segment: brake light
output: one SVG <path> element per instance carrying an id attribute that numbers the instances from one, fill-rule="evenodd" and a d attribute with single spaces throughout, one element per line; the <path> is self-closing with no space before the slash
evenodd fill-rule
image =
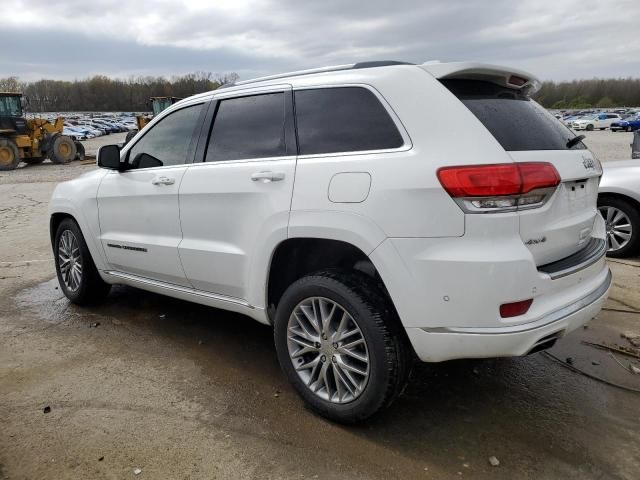
<path id="1" fill-rule="evenodd" d="M 508 303 L 500 305 L 500 314 L 502 318 L 508 318 L 522 315 L 526 313 L 529 309 L 534 299 L 525 300 L 516 302 Z"/>
<path id="2" fill-rule="evenodd" d="M 526 162 L 522 163 L 442 167 L 437 172 L 438 179 L 446 191 L 469 213 L 512 210 L 519 208 L 532 208 L 543 205 L 560 181 L 560 176 L 552 164 L 545 162 Z"/>

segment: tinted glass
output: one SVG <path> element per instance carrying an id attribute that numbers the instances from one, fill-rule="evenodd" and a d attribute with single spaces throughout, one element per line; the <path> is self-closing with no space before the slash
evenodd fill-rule
<path id="1" fill-rule="evenodd" d="M 399 148 L 403 145 L 403 140 L 393 121 L 383 106 L 373 93 L 367 89 L 359 87 L 342 87 L 295 91 L 295 104 L 300 155 Z"/>
<path id="2" fill-rule="evenodd" d="M 463 102 L 466 107 L 477 117 L 503 147 L 506 151 L 549 150 L 566 150 L 568 141 L 576 135 L 537 103 L 517 90 L 499 86 L 489 82 L 466 80 L 443 80 L 442 83 Z M 587 148 L 580 141 L 573 149 Z"/>
<path id="3" fill-rule="evenodd" d="M 181 109 L 172 113 L 161 120 L 132 147 L 129 154 L 129 162 L 133 168 L 147 168 L 155 166 L 165 166 L 182 164 L 186 163 L 189 146 L 203 105 L 199 104 Z"/>
<path id="4" fill-rule="evenodd" d="M 222 100 L 218 107 L 211 134 L 206 157 L 206 161 L 216 161 L 273 157 L 286 155 L 285 142 L 285 106 L 283 93 L 266 94 Z"/>

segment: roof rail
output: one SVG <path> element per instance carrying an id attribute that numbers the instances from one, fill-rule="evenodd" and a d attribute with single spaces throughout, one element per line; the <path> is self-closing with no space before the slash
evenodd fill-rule
<path id="1" fill-rule="evenodd" d="M 396 65 L 414 65 L 413 63 L 397 61 L 370 61 L 366 62 L 363 62 L 333 66 L 322 67 L 266 76 L 256 78 L 243 81 L 236 82 L 232 84 L 223 85 L 218 88 L 247 85 L 264 81 L 275 80 L 281 78 L 285 78 L 322 73 L 341 71 L 353 69 L 360 69 Z"/>

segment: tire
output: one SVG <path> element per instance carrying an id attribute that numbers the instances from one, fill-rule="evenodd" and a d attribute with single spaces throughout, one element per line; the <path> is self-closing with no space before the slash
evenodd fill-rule
<path id="1" fill-rule="evenodd" d="M 43 157 L 35 157 L 31 158 L 23 158 L 22 161 L 29 165 L 36 165 L 41 163 L 46 159 Z"/>
<path id="2" fill-rule="evenodd" d="M 586 126 L 586 130 L 588 131 L 592 131 L 594 130 L 594 126 L 591 124 L 590 124 Z"/>
<path id="3" fill-rule="evenodd" d="M 606 130 L 606 127 L 602 128 L 599 129 L 602 131 Z"/>
<path id="4" fill-rule="evenodd" d="M 274 329 L 274 339 L 280 365 L 297 392 L 313 411 L 331 420 L 342 423 L 355 423 L 365 420 L 390 405 L 406 386 L 412 362 L 411 347 L 393 307 L 382 290 L 371 277 L 359 272 L 336 270 L 324 270 L 299 279 L 286 290 L 277 307 Z M 294 312 L 302 312 L 301 308 L 315 308 L 314 312 L 322 311 L 321 301 L 325 312 L 331 311 L 334 316 L 328 315 L 324 323 L 329 326 L 327 338 L 323 338 L 315 329 L 310 337 L 307 330 L 303 332 Z M 339 323 L 338 319 L 346 318 L 344 331 L 349 331 L 348 342 L 336 338 Z M 298 341 L 316 337 L 312 350 L 294 359 L 303 349 Z M 362 344 L 352 349 L 350 354 L 345 354 L 345 346 L 356 344 L 359 339 L 363 340 Z M 301 365 L 315 363 L 319 368 L 300 369 Z M 319 382 L 322 371 L 327 371 L 322 386 Z M 353 358 L 367 358 L 367 365 Z M 360 372 L 366 371 L 367 375 L 354 373 L 354 365 Z M 301 332 L 304 336 L 298 336 L 294 332 Z M 339 380 L 340 371 L 344 381 Z M 347 389 L 347 380 L 352 389 Z M 340 315 L 340 310 L 348 316 Z M 305 323 L 308 328 L 313 324 Z"/>
<path id="5" fill-rule="evenodd" d="M 138 132 L 138 130 L 132 130 L 128 132 L 125 138 L 125 144 L 129 143 L 129 142 Z"/>
<path id="6" fill-rule="evenodd" d="M 76 155 L 75 159 L 81 161 L 85 159 L 85 149 L 84 145 L 81 142 L 77 141 L 75 143 L 77 152 Z"/>
<path id="7" fill-rule="evenodd" d="M 52 162 L 56 164 L 65 164 L 70 162 L 76 158 L 77 150 L 75 143 L 71 137 L 64 135 L 57 135 L 52 140 L 49 150 L 48 155 Z"/>
<path id="8" fill-rule="evenodd" d="M 633 130 L 631 126 L 627 126 L 625 130 L 627 132 L 632 132 Z"/>
<path id="9" fill-rule="evenodd" d="M 5 171 L 12 170 L 16 169 L 19 164 L 21 160 L 19 154 L 19 150 L 17 146 L 13 140 L 6 138 L 0 138 L 0 171 Z"/>
<path id="10" fill-rule="evenodd" d="M 639 251 L 640 247 L 640 210 L 637 205 L 631 201 L 624 198 L 603 196 L 598 199 L 598 208 L 606 222 L 608 249 L 607 256 L 615 258 L 627 257 L 632 255 Z M 624 238 L 619 235 L 630 234 L 630 237 L 627 242 L 623 244 Z M 616 211 L 621 212 L 623 216 L 616 221 Z M 627 224 L 631 227 L 620 227 Z M 617 247 L 615 242 L 621 246 Z"/>
<path id="11" fill-rule="evenodd" d="M 111 286 L 102 280 L 93 261 L 81 231 L 76 222 L 70 218 L 65 218 L 58 227 L 54 239 L 54 254 L 57 277 L 61 289 L 67 298 L 74 304 L 85 305 L 99 302 L 109 293 Z M 74 256 L 74 260 L 70 262 L 64 260 Z"/>

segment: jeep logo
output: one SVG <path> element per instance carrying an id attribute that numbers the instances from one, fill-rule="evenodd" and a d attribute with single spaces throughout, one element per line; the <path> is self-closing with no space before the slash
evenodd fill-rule
<path id="1" fill-rule="evenodd" d="M 592 158 L 591 160 L 590 158 L 583 157 L 583 162 L 582 162 L 585 169 L 595 169 L 595 163 Z"/>

